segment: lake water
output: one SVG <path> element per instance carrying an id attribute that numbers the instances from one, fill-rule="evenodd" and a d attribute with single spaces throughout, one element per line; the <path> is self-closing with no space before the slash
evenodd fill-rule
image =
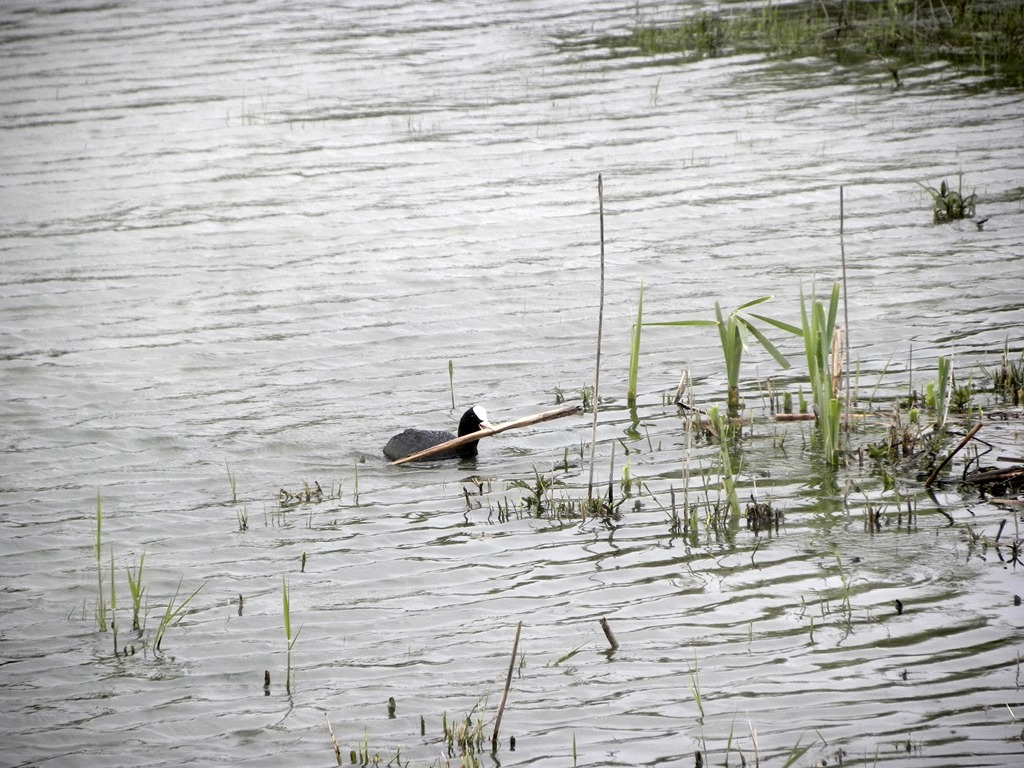
<path id="1" fill-rule="evenodd" d="M 894 396 L 934 380 L 937 355 L 953 355 L 959 382 L 986 383 L 982 368 L 1024 348 L 1024 95 L 978 87 L 974 78 L 939 64 L 905 70 L 898 90 L 883 63 L 850 70 L 817 60 L 650 58 L 595 42 L 676 10 L 623 2 L 447 2 L 40 4 L 10 1 L 0 10 L 0 409 L 0 742 L 0 765 L 334 765 L 328 717 L 345 757 L 359 747 L 411 766 L 461 764 L 442 741 L 442 721 L 480 720 L 489 742 L 519 621 L 523 630 L 497 755 L 481 754 L 481 765 L 692 765 L 699 750 L 709 763 L 781 765 L 805 747 L 795 765 L 1017 765 L 1022 753 L 1023 568 L 1010 562 L 1020 514 L 948 483 L 929 497 L 910 474 L 888 489 L 867 463 L 828 476 L 806 448 L 813 428 L 767 421 L 758 382 L 805 386 L 800 341 L 771 333 L 796 365 L 784 373 L 755 345 L 746 356 L 742 387 L 757 424 L 744 445 L 743 493 L 769 494 L 786 519 L 772 536 L 733 526 L 671 531 L 671 496 L 681 505 L 690 455 L 690 501 L 716 498 L 715 445 L 688 444 L 681 415 L 664 397 L 688 368 L 702 408 L 724 399 L 725 380 L 714 328 L 644 329 L 637 430 L 624 406 L 630 331 L 642 279 L 646 320 L 700 319 L 769 293 L 763 313 L 799 323 L 799 295 L 840 279 L 839 188 L 843 185 L 850 330 L 862 406 L 875 402 L 881 423 Z M 502 513 L 541 478 L 563 481 L 552 498 L 586 494 L 591 415 L 571 417 L 485 439 L 476 465 L 388 466 L 379 449 L 402 427 L 450 428 L 472 402 L 501 422 L 549 409 L 593 383 L 599 292 L 598 173 L 604 182 L 606 285 L 596 476 L 619 484 L 624 463 L 642 490 L 615 522 Z M 988 222 L 933 226 L 926 185 L 962 175 Z M 113 562 L 118 637 L 98 630 L 96 496 L 102 500 L 102 590 L 108 604 Z M 1003 457 L 1023 454 L 1019 408 L 1005 424 L 985 427 Z M 128 574 L 144 557 L 143 631 L 132 632 Z M 178 588 L 177 603 L 201 587 L 156 652 L 153 635 Z M 282 579 L 288 582 L 295 680 L 287 691 Z M 326 498 L 283 508 L 278 495 L 320 483 Z M 599 618 L 607 617 L 621 647 L 611 654 Z M 864 523 L 880 507 L 884 526 Z"/>

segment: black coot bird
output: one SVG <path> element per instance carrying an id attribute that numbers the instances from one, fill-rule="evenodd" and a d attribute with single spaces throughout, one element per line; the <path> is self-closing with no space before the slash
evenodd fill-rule
<path id="1" fill-rule="evenodd" d="M 455 438 L 450 432 L 434 430 L 407 429 L 389 439 L 383 450 L 386 457 L 393 461 L 397 460 Z M 490 427 L 484 407 L 474 406 L 464 413 L 459 423 L 458 436 L 462 436 Z M 428 459 L 468 459 L 477 457 L 478 441 L 473 441 L 456 448 L 428 457 Z"/>

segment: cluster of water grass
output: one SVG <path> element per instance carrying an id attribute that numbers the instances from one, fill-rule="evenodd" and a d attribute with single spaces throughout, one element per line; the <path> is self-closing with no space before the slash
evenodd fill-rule
<path id="1" fill-rule="evenodd" d="M 132 630 L 143 649 L 150 647 L 159 653 L 164 638 L 168 630 L 180 622 L 193 598 L 204 588 L 204 582 L 182 601 L 178 602 L 182 580 L 180 579 L 175 593 L 168 601 L 158 624 L 150 637 L 146 637 L 145 633 L 148 605 L 144 600 L 147 590 L 143 581 L 145 552 L 135 562 L 125 568 L 131 601 L 132 619 Z M 104 567 L 102 559 L 103 527 L 103 515 L 101 497 L 97 492 L 95 519 L 94 553 L 97 567 L 98 589 L 96 613 L 97 630 L 102 633 L 110 631 L 113 637 L 114 654 L 122 653 L 118 641 L 116 573 L 113 545 L 110 549 L 109 570 Z M 122 650 L 133 654 L 137 651 L 134 643 Z M 105 577 L 109 571 L 109 592 L 104 585 Z"/>
<path id="2" fill-rule="evenodd" d="M 958 0 L 954 3 L 863 0 L 827 2 L 807 0 L 795 3 L 750 5 L 684 14 L 675 25 L 649 23 L 639 12 L 633 30 L 624 37 L 604 40 L 609 45 L 634 47 L 645 53 L 680 53 L 696 57 L 751 53 L 793 57 L 830 57 L 848 66 L 868 61 L 885 61 L 896 84 L 900 84 L 899 66 L 942 60 L 998 77 L 1003 82 L 1024 87 L 1024 6 L 1011 0 Z"/>
<path id="3" fill-rule="evenodd" d="M 840 293 L 840 283 L 834 283 L 827 310 L 820 300 L 812 299 L 809 308 L 801 288 L 801 308 L 802 330 L 809 378 L 823 457 L 828 464 L 835 466 L 840 462 L 840 425 L 842 402 L 839 396 L 842 372 L 841 357 L 841 341 L 836 324 Z"/>
<path id="4" fill-rule="evenodd" d="M 1008 343 L 1005 343 L 1000 362 L 993 370 L 987 372 L 993 384 L 993 388 L 1007 400 L 1011 401 L 1014 406 L 1024 403 L 1024 351 L 1015 360 L 1011 358 Z"/>

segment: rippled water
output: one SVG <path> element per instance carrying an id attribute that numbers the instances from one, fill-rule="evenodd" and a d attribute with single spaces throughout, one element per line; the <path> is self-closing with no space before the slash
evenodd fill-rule
<path id="1" fill-rule="evenodd" d="M 684 424 L 662 397 L 689 366 L 700 402 L 715 402 L 725 389 L 715 338 L 702 328 L 644 331 L 638 441 L 623 403 L 629 331 L 641 278 L 647 319 L 694 318 L 772 292 L 766 312 L 796 322 L 798 293 L 839 277 L 839 186 L 844 184 L 851 335 L 863 396 L 890 397 L 908 386 L 911 347 L 917 386 L 934 377 L 935 356 L 954 353 L 961 376 L 975 375 L 1024 337 L 1024 155 L 1019 92 L 974 89 L 968 77 L 939 65 L 908 70 L 898 91 L 883 65 L 850 72 L 822 62 L 730 57 L 687 63 L 601 48 L 594 40 L 634 23 L 633 3 L 437 3 L 104 5 L 7 3 L 0 12 L 0 275 L 2 382 L 0 716 L 4 765 L 334 764 L 325 712 L 345 753 L 361 744 L 414 765 L 445 764 L 440 725 L 476 710 L 492 728 L 518 621 L 523 639 L 501 732 L 518 740 L 483 764 L 688 765 L 705 749 L 711 762 L 783 764 L 797 746 L 810 748 L 796 764 L 1013 765 L 1021 758 L 1021 569 L 1006 562 L 1014 515 L 950 486 L 932 499 L 900 480 L 918 515 L 910 526 L 869 468 L 854 467 L 824 485 L 804 447 L 810 429 L 760 424 L 745 448 L 745 489 L 768 489 L 787 517 L 777 536 L 738 530 L 671 534 L 671 491 L 683 496 Z M 589 416 L 553 422 L 486 440 L 476 466 L 388 467 L 379 449 L 402 426 L 450 427 L 467 403 L 482 402 L 499 422 L 551 408 L 558 389 L 572 400 L 593 377 L 598 291 L 597 173 L 604 174 L 608 276 L 598 474 L 603 483 L 612 450 L 649 492 L 614 525 L 500 514 L 540 472 L 561 479 L 576 497 L 585 486 Z M 962 173 L 988 223 L 934 227 L 922 188 Z M 103 505 L 103 561 L 116 567 L 118 642 L 97 630 L 96 493 Z M 144 554 L 148 616 L 142 636 L 131 632 L 126 571 Z M 203 586 L 156 654 L 152 635 L 180 581 L 179 600 Z M 281 577 L 290 587 L 295 685 L 286 693 Z M 797 383 L 752 348 L 744 388 L 757 409 L 755 375 Z M 333 498 L 281 511 L 277 492 L 319 483 Z M 1020 428 L 998 432 L 1002 453 L 1021 455 Z M 598 618 L 607 616 L 622 647 L 610 654 Z M 865 526 L 866 508 L 884 505 L 886 526 Z M 710 465 L 715 448 L 697 446 L 693 463 Z M 1005 518 L 1004 547 L 990 544 Z"/>

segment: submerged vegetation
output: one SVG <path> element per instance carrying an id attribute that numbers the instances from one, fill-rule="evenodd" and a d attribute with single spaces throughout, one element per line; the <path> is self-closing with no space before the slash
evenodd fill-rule
<path id="1" fill-rule="evenodd" d="M 684 15 L 675 25 L 652 24 L 640 15 L 630 35 L 603 42 L 616 46 L 631 46 L 647 54 L 680 53 L 700 58 L 732 54 L 756 53 L 795 58 L 811 56 L 829 57 L 847 66 L 870 61 L 883 61 L 897 86 L 901 84 L 899 67 L 942 60 L 998 78 L 1008 84 L 1024 88 L 1024 5 L 1006 0 L 965 0 L 926 2 L 915 0 L 843 0 L 826 2 L 767 3 L 755 8 L 746 5 Z"/>

